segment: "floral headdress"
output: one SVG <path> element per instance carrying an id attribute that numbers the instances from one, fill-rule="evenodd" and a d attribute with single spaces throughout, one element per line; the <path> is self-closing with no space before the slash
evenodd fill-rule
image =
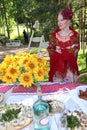
<path id="1" fill-rule="evenodd" d="M 63 17 L 63 19 L 71 20 L 73 15 L 73 13 L 71 9 L 70 8 L 66 8 L 62 10 L 61 13 Z"/>

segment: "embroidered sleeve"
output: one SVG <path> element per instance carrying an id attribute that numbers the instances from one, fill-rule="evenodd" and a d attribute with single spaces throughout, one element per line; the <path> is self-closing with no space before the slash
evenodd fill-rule
<path id="1" fill-rule="evenodd" d="M 54 37 L 52 36 L 51 36 L 49 41 L 47 49 L 49 53 L 50 56 L 56 49 L 56 42 Z"/>
<path id="2" fill-rule="evenodd" d="M 79 36 L 79 34 L 76 35 L 75 34 L 71 40 L 71 42 L 72 44 L 66 48 L 70 51 L 68 52 L 70 52 L 74 54 L 75 56 L 76 57 L 77 57 L 79 49 L 80 49 Z"/>

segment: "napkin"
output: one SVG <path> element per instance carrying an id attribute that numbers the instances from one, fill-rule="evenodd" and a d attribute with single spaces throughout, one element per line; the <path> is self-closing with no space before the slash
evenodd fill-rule
<path id="1" fill-rule="evenodd" d="M 77 89 L 76 89 L 69 91 L 69 93 L 71 98 L 79 107 L 86 115 L 87 113 L 87 101 L 79 98 L 77 91 Z M 83 88 L 84 90 L 84 85 Z M 80 90 L 80 87 L 79 88 Z"/>
<path id="2" fill-rule="evenodd" d="M 50 124 L 50 130 L 58 130 L 59 128 L 58 123 L 55 116 L 50 116 L 49 120 Z"/>
<path id="3" fill-rule="evenodd" d="M 1 103 L 0 101 L 0 105 L 4 105 L 5 104 L 7 99 L 8 99 L 12 92 L 13 88 L 13 87 L 4 94 L 3 95 L 3 99 Z"/>

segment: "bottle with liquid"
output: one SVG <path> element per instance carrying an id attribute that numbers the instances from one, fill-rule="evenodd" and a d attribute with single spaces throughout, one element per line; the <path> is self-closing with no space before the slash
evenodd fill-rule
<path id="1" fill-rule="evenodd" d="M 33 108 L 34 118 L 34 130 L 50 130 L 49 119 L 48 121 L 49 111 L 49 106 L 46 102 L 42 100 L 42 93 L 40 85 L 39 87 L 38 85 L 37 90 L 38 100 L 33 104 Z"/>

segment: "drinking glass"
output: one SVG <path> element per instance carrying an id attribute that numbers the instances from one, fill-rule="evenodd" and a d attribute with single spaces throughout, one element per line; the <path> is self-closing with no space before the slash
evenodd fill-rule
<path id="1" fill-rule="evenodd" d="M 67 119 L 66 115 L 62 115 L 60 119 L 60 130 L 67 130 Z"/>

